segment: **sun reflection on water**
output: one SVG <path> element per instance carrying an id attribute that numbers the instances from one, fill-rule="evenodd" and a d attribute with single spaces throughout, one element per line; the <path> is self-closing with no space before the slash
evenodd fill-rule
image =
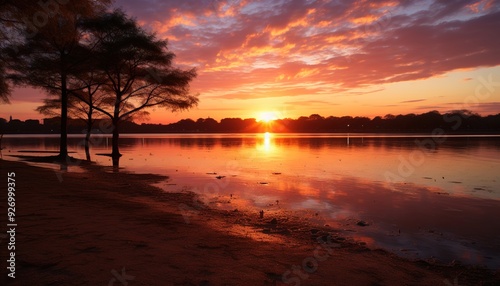
<path id="1" fill-rule="evenodd" d="M 273 137 L 272 133 L 268 132 L 265 132 L 263 135 L 263 139 L 262 144 L 258 145 L 258 149 L 263 150 L 267 152 L 270 152 L 274 150 L 275 148 L 274 142 L 272 141 Z"/>

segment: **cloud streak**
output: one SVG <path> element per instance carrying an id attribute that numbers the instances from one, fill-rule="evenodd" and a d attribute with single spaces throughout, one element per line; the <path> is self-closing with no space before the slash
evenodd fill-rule
<path id="1" fill-rule="evenodd" d="M 404 104 L 405 103 L 414 103 L 426 101 L 426 99 L 416 99 L 412 100 L 402 101 L 400 103 Z"/>

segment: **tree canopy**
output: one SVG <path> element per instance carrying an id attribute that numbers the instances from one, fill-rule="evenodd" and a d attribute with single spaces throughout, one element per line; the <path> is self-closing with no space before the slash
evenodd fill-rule
<path id="1" fill-rule="evenodd" d="M 15 70 L 19 65 L 17 56 L 22 56 L 19 54 L 35 52 L 30 49 L 35 47 L 39 44 L 45 44 L 50 41 L 51 46 L 58 48 L 62 52 L 68 45 L 72 46 L 72 42 L 67 40 L 74 40 L 75 22 L 82 17 L 87 17 L 104 11 L 111 2 L 111 0 L 101 0 L 63 1 L 40 1 L 36 2 L 25 0 L 5 0 L 0 2 L 0 48 L 3 50 L 0 57 L 0 101 L 8 104 L 11 88 L 8 83 L 8 71 Z M 19 50 L 24 47 L 23 51 Z"/>

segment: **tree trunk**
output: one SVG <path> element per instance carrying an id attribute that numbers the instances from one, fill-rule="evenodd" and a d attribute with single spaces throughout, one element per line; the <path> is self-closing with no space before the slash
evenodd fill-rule
<path id="1" fill-rule="evenodd" d="M 61 159 L 65 161 L 68 157 L 67 140 L 67 123 L 68 117 L 67 113 L 68 95 L 66 78 L 66 74 L 62 73 L 61 76 L 61 115 L 60 138 L 60 151 L 59 155 Z"/>
<path id="2" fill-rule="evenodd" d="M 91 106 L 87 115 L 87 130 L 85 140 L 85 146 L 86 160 L 90 162 L 91 161 L 90 148 L 89 143 L 90 145 L 90 139 L 93 125 L 92 118 L 92 108 Z"/>
<path id="3" fill-rule="evenodd" d="M 113 128 L 112 143 L 112 154 L 113 168 L 115 172 L 119 170 L 119 160 L 121 156 L 120 152 L 119 151 L 119 131 L 120 113 L 121 97 L 121 93 L 117 93 L 115 103 L 113 116 L 112 121 Z M 118 77 L 118 82 L 120 82 L 120 80 Z"/>
<path id="4" fill-rule="evenodd" d="M 119 130 L 118 126 L 119 124 L 119 120 L 114 118 L 112 121 L 113 123 L 112 145 L 112 153 L 111 155 L 113 163 L 113 168 L 118 170 L 119 166 L 119 160 L 121 156 L 121 155 L 119 151 Z"/>
<path id="5" fill-rule="evenodd" d="M 92 129 L 88 128 L 85 139 L 85 147 L 86 159 L 87 161 L 91 161 L 90 150 L 89 143 L 91 134 L 91 130 Z"/>

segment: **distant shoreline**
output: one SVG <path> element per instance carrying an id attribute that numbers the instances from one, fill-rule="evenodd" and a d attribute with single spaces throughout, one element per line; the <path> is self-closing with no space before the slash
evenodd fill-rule
<path id="1" fill-rule="evenodd" d="M 225 118 L 218 121 L 211 118 L 183 119 L 174 123 L 166 124 L 136 123 L 132 121 L 125 121 L 120 124 L 119 129 L 120 133 L 262 133 L 266 132 L 279 133 L 390 133 L 469 134 L 500 134 L 500 114 L 483 116 L 465 110 L 442 113 L 435 111 L 419 114 L 393 115 L 378 116 L 371 119 L 367 117 L 354 117 L 350 116 L 336 117 L 332 116 L 324 117 L 317 114 L 313 114 L 307 117 L 303 116 L 296 119 L 286 118 L 264 121 L 253 118 Z M 8 120 L 0 118 L 0 133 L 10 134 L 21 133 L 59 133 L 60 127 L 60 117 L 43 119 L 42 125 L 39 120 L 29 120 L 23 121 L 15 119 Z M 68 119 L 68 133 L 78 134 L 85 133 L 88 129 L 85 121 L 80 119 Z M 111 133 L 112 125 L 109 119 L 96 119 L 90 129 L 95 133 Z"/>
<path id="2" fill-rule="evenodd" d="M 321 135 L 337 137 L 386 137 L 405 137 L 409 138 L 414 137 L 430 137 L 437 136 L 430 133 L 420 132 L 401 132 L 397 131 L 391 132 L 325 132 L 254 132 L 125 132 L 121 132 L 121 135 L 129 136 L 152 135 L 256 135 L 266 133 L 271 133 L 277 135 L 310 135 L 319 136 Z M 462 132 L 446 133 L 438 136 L 449 137 L 465 137 L 469 136 L 476 137 L 500 137 L 500 131 L 498 132 L 470 132 L 466 133 Z M 37 136 L 43 136 L 58 137 L 61 135 L 57 133 L 4 133 L 5 138 L 30 135 Z M 107 136 L 111 137 L 112 133 L 91 133 L 92 136 Z M 68 133 L 69 136 L 78 137 L 84 137 L 85 133 Z"/>

